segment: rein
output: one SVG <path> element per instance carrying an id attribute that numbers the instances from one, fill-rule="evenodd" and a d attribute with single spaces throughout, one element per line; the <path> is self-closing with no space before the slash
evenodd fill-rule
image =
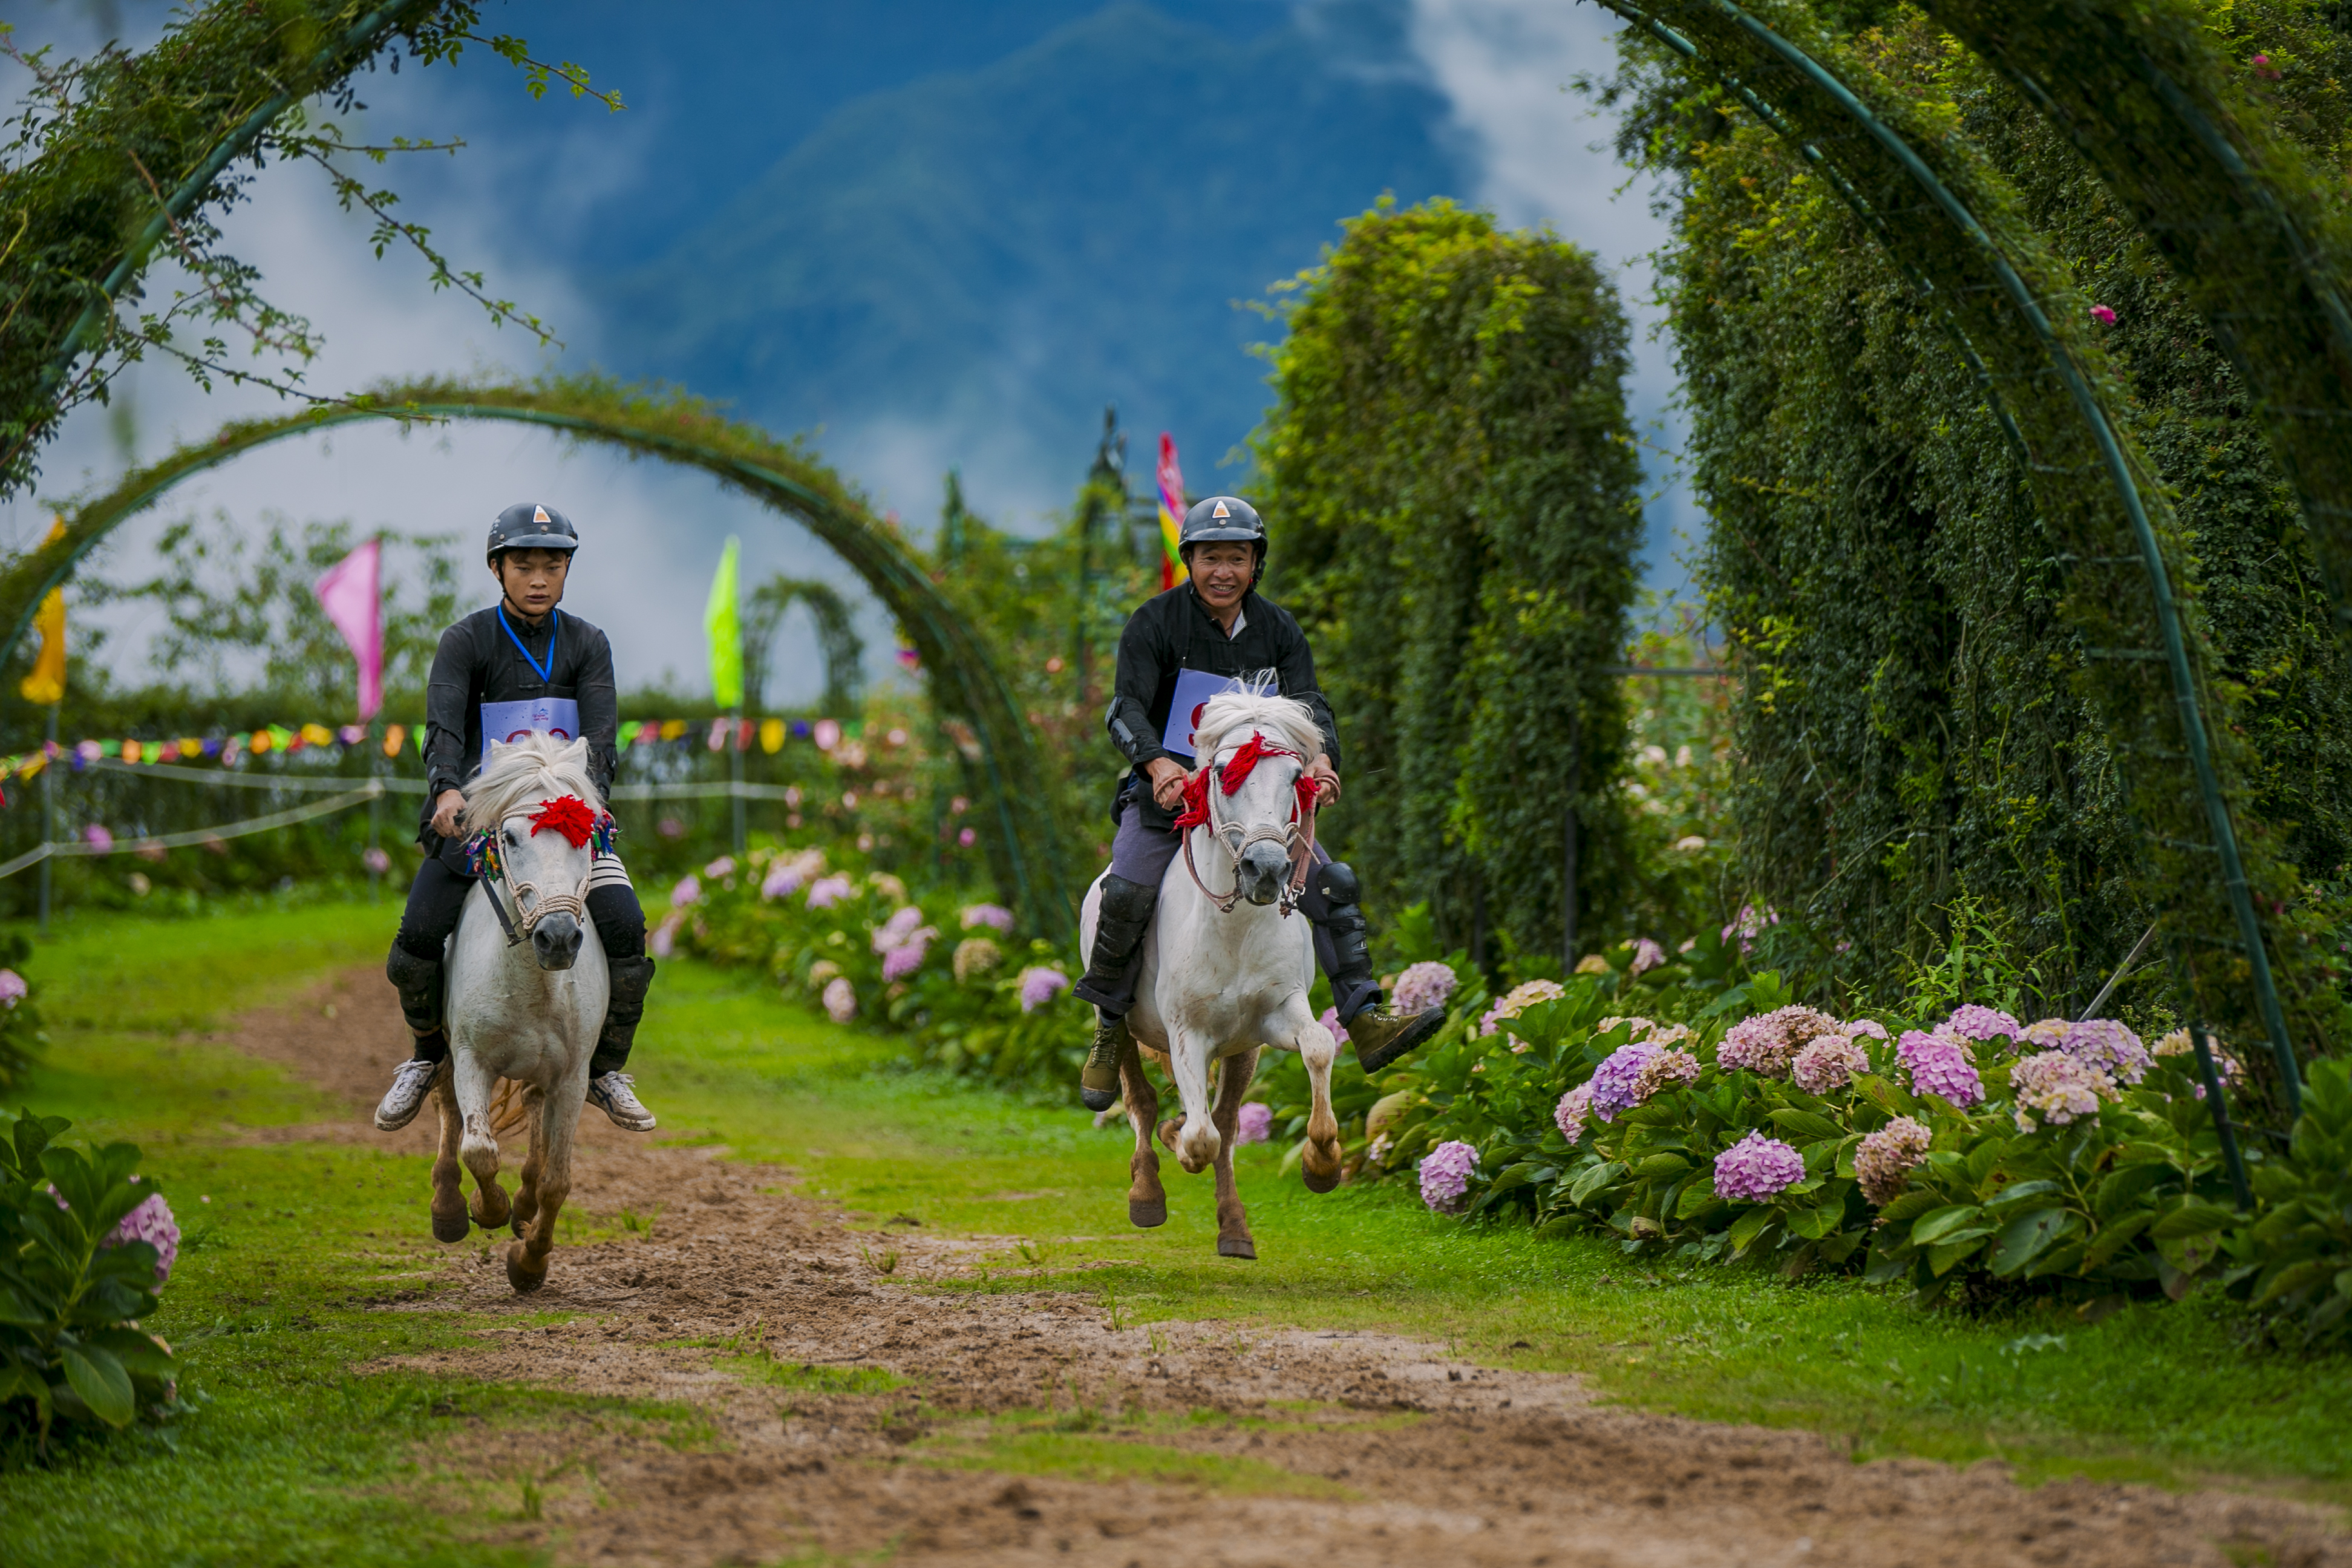
<path id="1" fill-rule="evenodd" d="M 1220 770 L 1212 760 L 1190 778 L 1184 790 L 1186 809 L 1174 825 L 1181 836 L 1183 858 L 1192 880 L 1220 913 L 1232 913 L 1241 899 L 1238 871 L 1241 857 L 1256 842 L 1272 842 L 1286 847 L 1293 872 L 1278 900 L 1279 912 L 1285 919 L 1297 908 L 1313 863 L 1314 823 L 1321 786 L 1302 771 L 1294 783 L 1294 805 L 1290 820 L 1280 826 L 1217 822 L 1214 796 L 1234 793 L 1244 783 L 1257 762 L 1269 756 L 1286 756 L 1305 763 L 1298 752 L 1265 744 L 1261 734 L 1255 733 Z M 1236 862 L 1234 887 L 1222 895 L 1208 888 L 1195 863 L 1191 829 L 1205 826 Z M 1212 771 L 1218 787 L 1212 787 Z"/>

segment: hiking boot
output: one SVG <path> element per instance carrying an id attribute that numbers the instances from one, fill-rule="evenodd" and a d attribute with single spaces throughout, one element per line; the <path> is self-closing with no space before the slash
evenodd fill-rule
<path id="1" fill-rule="evenodd" d="M 1099 1017 L 1080 1080 L 1082 1104 L 1090 1111 L 1103 1113 L 1118 1104 L 1121 1097 L 1118 1063 L 1122 1048 L 1129 1039 L 1123 1017 Z"/>
<path id="2" fill-rule="evenodd" d="M 603 1110 L 616 1126 L 627 1131 L 641 1132 L 652 1130 L 657 1124 L 655 1116 L 642 1105 L 634 1093 L 632 1075 L 613 1070 L 593 1078 L 586 1092 L 586 1102 Z"/>
<path id="3" fill-rule="evenodd" d="M 1369 1007 L 1343 1024 L 1364 1073 L 1371 1075 L 1431 1039 L 1442 1027 L 1446 1018 L 1444 1007 L 1433 1007 L 1415 1015 L 1401 1015 L 1383 1004 Z"/>
<path id="4" fill-rule="evenodd" d="M 412 1122 L 422 1107 L 442 1064 L 436 1060 L 410 1059 L 402 1063 L 396 1070 L 394 1082 L 374 1114 L 374 1127 L 387 1132 L 400 1130 Z"/>

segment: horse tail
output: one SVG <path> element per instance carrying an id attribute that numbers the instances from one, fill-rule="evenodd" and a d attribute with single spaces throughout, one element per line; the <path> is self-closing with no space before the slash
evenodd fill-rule
<path id="1" fill-rule="evenodd" d="M 490 1106 L 491 1134 L 495 1138 L 503 1139 L 523 1128 L 529 1120 L 529 1110 L 526 1102 L 523 1084 L 511 1079 L 501 1079 Z"/>

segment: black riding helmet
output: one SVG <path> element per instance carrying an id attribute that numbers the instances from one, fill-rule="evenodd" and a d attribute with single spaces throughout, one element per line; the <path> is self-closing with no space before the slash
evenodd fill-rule
<path id="1" fill-rule="evenodd" d="M 491 524 L 487 545 L 487 563 L 495 569 L 499 555 L 509 549 L 545 548 L 575 552 L 581 544 L 575 528 L 563 514 L 541 503 L 523 502 L 504 510 Z"/>
<path id="2" fill-rule="evenodd" d="M 1178 552 L 1189 570 L 1191 548 L 1199 543 L 1234 542 L 1252 543 L 1256 553 L 1252 585 L 1264 574 L 1268 548 L 1267 531 L 1261 517 L 1248 502 L 1233 496 L 1213 496 L 1197 502 L 1188 510 L 1180 531 Z"/>

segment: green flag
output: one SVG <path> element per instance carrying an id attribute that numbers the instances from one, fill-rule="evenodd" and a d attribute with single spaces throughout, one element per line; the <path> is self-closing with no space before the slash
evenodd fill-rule
<path id="1" fill-rule="evenodd" d="M 740 708 L 743 699 L 743 668 L 738 588 L 739 538 L 730 535 L 711 586 L 704 617 L 709 644 L 710 678 L 719 708 L 730 710 Z"/>

